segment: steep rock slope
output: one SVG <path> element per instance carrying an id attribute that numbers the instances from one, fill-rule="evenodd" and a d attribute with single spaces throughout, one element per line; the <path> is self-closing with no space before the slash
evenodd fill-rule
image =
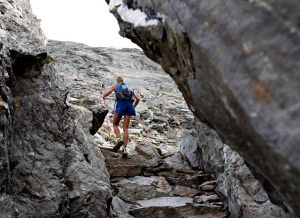
<path id="1" fill-rule="evenodd" d="M 49 41 L 47 45 L 47 52 L 51 59 L 51 63 L 49 63 L 45 72 L 54 72 L 59 82 L 60 89 L 65 89 L 63 99 L 69 113 L 72 111 L 74 122 L 82 132 L 91 130 L 87 122 L 91 122 L 91 118 L 87 116 L 90 113 L 88 109 L 92 111 L 99 105 L 105 105 L 109 111 L 109 114 L 100 130 L 90 131 L 95 135 L 92 137 L 87 134 L 81 136 L 87 139 L 91 140 L 91 147 L 87 147 L 82 153 L 85 159 L 83 161 L 88 163 L 93 167 L 98 168 L 98 176 L 104 176 L 101 171 L 106 172 L 105 165 L 101 161 L 101 166 L 96 164 L 92 158 L 95 153 L 100 152 L 100 147 L 111 148 L 114 144 L 114 138 L 111 125 L 112 109 L 114 105 L 114 96 L 109 97 L 104 101 L 100 94 L 103 88 L 115 83 L 117 75 L 123 75 L 130 87 L 134 89 L 137 94 L 141 96 L 141 102 L 137 109 L 142 119 L 143 129 L 137 119 L 133 120 L 130 132 L 130 137 L 129 149 L 130 155 L 134 155 L 140 152 L 152 156 L 147 148 L 153 147 L 157 149 L 156 153 L 160 152 L 164 156 L 168 156 L 179 150 L 178 147 L 182 135 L 184 131 L 192 131 L 193 125 L 193 117 L 176 85 L 169 76 L 165 74 L 157 64 L 146 58 L 140 50 L 132 49 L 127 49 L 119 50 L 107 48 L 92 48 L 81 44 L 70 42 Z M 70 201 L 75 201 L 74 206 L 75 207 L 77 199 L 86 199 L 82 192 L 78 191 L 78 187 L 72 187 L 78 182 L 67 180 L 66 184 L 72 188 L 69 192 Z M 119 164 L 112 164 L 115 173 L 120 173 L 124 176 L 128 176 L 126 169 L 127 167 L 126 162 L 119 158 Z M 108 198 L 103 194 L 102 199 L 94 199 L 84 202 L 87 208 L 94 207 L 93 202 L 98 202 L 98 207 L 107 206 L 107 212 L 111 208 L 102 201 Z M 104 179 L 100 177 L 98 182 L 89 179 L 93 174 L 85 176 L 85 185 L 91 184 L 97 194 L 97 188 L 102 189 L 96 185 Z M 77 173 L 74 165 L 74 171 L 67 175 L 72 179 Z M 139 169 L 144 165 L 140 164 L 135 167 L 135 171 Z M 116 199 L 109 198 L 114 205 Z M 86 207 L 83 206 L 76 211 L 80 211 Z M 79 133 L 74 132 L 75 139 Z M 157 159 L 151 161 L 156 165 Z M 73 215 L 82 215 L 76 213 Z"/>
<path id="2" fill-rule="evenodd" d="M 238 1 L 234 0 L 226 1 L 147 1 L 140 0 L 122 1 L 108 1 L 110 10 L 118 19 L 121 29 L 120 34 L 129 38 L 143 49 L 147 56 L 161 64 L 164 70 L 172 76 L 178 85 L 191 109 L 199 119 L 217 131 L 225 142 L 235 149 L 245 159 L 256 176 L 263 184 L 271 182 L 290 206 L 299 214 L 300 209 L 299 200 L 300 171 L 299 158 L 299 128 L 300 124 L 299 107 L 299 59 L 300 55 L 299 16 L 300 5 L 297 0 L 287 1 Z M 280 204 L 281 197 L 277 195 L 272 201 Z M 143 14 L 144 19 L 135 19 L 136 13 Z"/>
<path id="3" fill-rule="evenodd" d="M 140 119 L 133 119 L 130 131 L 130 137 L 129 149 L 133 149 L 140 144 L 152 144 L 159 148 L 164 155 L 168 155 L 179 150 L 179 144 L 184 131 L 190 131 L 193 127 L 193 117 L 175 83 L 168 75 L 164 73 L 159 65 L 145 57 L 141 50 L 135 49 L 123 49 L 119 50 L 110 48 L 92 48 L 82 44 L 70 42 L 49 41 L 47 45 L 48 54 L 53 58 L 53 67 L 59 76 L 64 77 L 64 82 L 68 87 L 68 92 L 66 96 L 66 103 L 75 105 L 94 108 L 97 104 L 105 105 L 109 111 L 107 118 L 99 132 L 95 134 L 95 138 L 102 146 L 111 147 L 115 139 L 112 127 L 112 120 L 113 110 L 115 103 L 115 96 L 113 92 L 110 96 L 103 100 L 101 96 L 101 92 L 116 83 L 116 77 L 122 75 L 129 86 L 141 99 L 137 109 Z"/>

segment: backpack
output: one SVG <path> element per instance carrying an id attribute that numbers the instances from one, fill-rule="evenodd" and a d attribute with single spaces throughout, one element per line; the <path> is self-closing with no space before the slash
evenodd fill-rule
<path id="1" fill-rule="evenodd" d="M 132 90 L 130 90 L 127 84 L 123 83 L 120 83 L 116 85 L 116 99 L 119 100 L 133 100 L 133 94 L 134 94 Z"/>

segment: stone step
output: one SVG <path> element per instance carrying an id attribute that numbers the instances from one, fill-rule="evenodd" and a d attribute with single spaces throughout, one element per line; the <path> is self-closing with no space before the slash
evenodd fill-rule
<path id="1" fill-rule="evenodd" d="M 128 202 L 132 202 L 136 201 L 141 200 L 166 196 L 170 195 L 172 188 L 171 186 L 164 177 L 152 176 L 153 177 L 134 176 L 136 177 L 126 178 L 121 178 L 117 181 L 112 183 L 112 186 L 115 193 L 117 195 L 122 199 Z"/>
<path id="2" fill-rule="evenodd" d="M 207 181 L 198 186 L 198 190 L 199 189 L 205 192 L 210 192 L 214 191 L 217 186 L 217 181 L 215 180 L 211 180 L 213 181 Z"/>
<path id="3" fill-rule="evenodd" d="M 126 218 L 135 218 L 129 214 L 129 210 L 130 208 L 128 204 L 117 196 L 114 196 L 112 201 L 110 215 L 108 217 Z"/>
<path id="4" fill-rule="evenodd" d="M 137 201 L 137 204 L 140 205 L 141 208 L 150 207 L 177 207 L 184 206 L 188 204 L 192 204 L 193 202 L 193 198 L 183 197 L 162 197 L 158 198 L 155 198 L 147 200 L 143 200 Z"/>
<path id="5" fill-rule="evenodd" d="M 186 186 L 182 186 L 178 185 L 174 187 L 171 193 L 171 195 L 175 196 L 186 197 L 194 197 L 200 194 L 201 194 L 201 190 L 193 188 Z"/>
<path id="6" fill-rule="evenodd" d="M 177 218 L 194 217 L 221 218 L 227 215 L 223 208 L 224 206 L 214 191 L 217 182 L 211 180 L 211 175 L 199 171 L 193 170 L 181 157 L 178 153 L 169 158 L 162 159 L 157 151 L 148 144 L 146 142 L 143 147 L 136 148 L 132 150 L 127 158 L 122 158 L 122 156 L 116 152 L 112 152 L 110 148 L 102 148 L 102 153 L 104 154 L 108 171 L 111 177 L 111 183 L 116 200 L 119 199 L 119 204 L 127 205 L 128 209 L 124 209 L 121 214 L 119 209 L 114 212 L 118 213 L 117 217 L 141 217 L 145 218 L 150 217 L 167 217 Z"/>
<path id="7" fill-rule="evenodd" d="M 227 214 L 222 207 L 213 206 L 205 205 L 199 205 L 197 206 L 193 204 L 193 198 L 183 197 L 163 197 L 159 198 L 154 199 L 137 201 L 137 207 L 130 210 L 129 211 L 130 214 L 137 218 L 141 217 L 144 218 L 153 218 L 151 217 L 160 218 L 185 218 L 196 217 L 219 218 L 223 218 L 227 217 Z"/>
<path id="8" fill-rule="evenodd" d="M 116 152 L 113 152 L 112 149 L 105 148 L 101 148 L 101 150 L 105 158 L 106 165 L 111 178 L 118 177 L 132 177 L 136 176 L 143 175 L 145 169 L 150 168 L 156 167 L 161 164 L 162 160 L 158 158 L 146 159 L 143 156 L 139 155 L 134 155 L 128 154 L 130 155 L 126 158 L 122 158 L 122 155 Z"/>
<path id="9" fill-rule="evenodd" d="M 159 174 L 157 175 L 164 176 L 165 176 L 169 183 L 173 185 L 187 186 L 190 187 L 194 188 L 198 188 L 199 185 L 206 181 L 210 180 L 211 178 L 212 177 L 208 174 L 201 174 L 195 173 L 194 175 L 184 174 L 178 174 L 174 173 L 173 175 L 169 176 L 170 175 Z"/>

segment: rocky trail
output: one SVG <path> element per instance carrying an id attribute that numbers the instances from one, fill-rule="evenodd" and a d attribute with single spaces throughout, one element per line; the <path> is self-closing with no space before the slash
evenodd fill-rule
<path id="1" fill-rule="evenodd" d="M 211 175 L 200 170 L 199 164 L 191 158 L 193 151 L 183 152 L 183 146 L 189 146 L 192 140 L 182 140 L 186 134 L 195 134 L 194 117 L 188 108 L 174 82 L 161 70 L 159 66 L 147 59 L 143 58 L 143 54 L 138 50 L 118 50 L 102 48 L 92 48 L 74 43 L 64 43 L 56 41 L 50 41 L 47 48 L 55 62 L 55 66 L 65 70 L 61 74 L 65 80 L 69 80 L 68 85 L 67 105 L 86 108 L 93 108 L 100 104 L 108 109 L 108 113 L 101 127 L 93 137 L 95 144 L 103 153 L 110 178 L 113 195 L 111 209 L 111 217 L 193 217 L 226 217 L 225 207 L 214 190 L 217 184 L 213 179 Z M 117 75 L 124 75 L 125 80 L 142 99 L 136 109 L 139 115 L 131 121 L 129 132 L 130 137 L 128 146 L 129 154 L 127 158 L 123 158 L 120 152 L 111 152 L 116 141 L 112 126 L 112 119 L 115 100 L 114 94 L 102 100 L 100 93 L 114 83 Z M 119 127 L 122 133 L 122 120 Z M 151 77 L 151 73 L 155 73 L 156 77 Z"/>
<path id="2" fill-rule="evenodd" d="M 210 175 L 201 171 L 193 170 L 188 162 L 180 151 L 181 139 L 185 132 L 195 132 L 193 122 L 194 117 L 185 104 L 179 91 L 174 83 L 162 72 L 158 66 L 148 60 L 142 58 L 142 54 L 138 54 L 139 50 L 123 51 L 103 49 L 102 56 L 111 57 L 110 63 L 106 65 L 101 56 L 96 56 L 97 52 L 83 45 L 73 44 L 59 46 L 61 42 L 49 42 L 49 48 L 57 53 L 50 53 L 57 62 L 64 53 L 62 49 L 68 48 L 68 56 L 64 56 L 64 61 L 59 64 L 65 65 L 64 69 L 73 69 L 84 68 L 85 64 L 99 70 L 98 78 L 95 80 L 86 74 L 83 81 L 80 74 L 74 80 L 81 89 L 69 89 L 67 103 L 79 106 L 92 107 L 100 103 L 108 108 L 109 112 L 102 126 L 94 136 L 95 142 L 104 155 L 106 164 L 115 196 L 112 202 L 113 212 L 116 218 L 128 213 L 135 217 L 187 217 L 206 214 L 210 217 L 225 217 L 224 207 L 214 191 L 216 184 Z M 120 153 L 110 151 L 116 141 L 112 128 L 112 114 L 115 101 L 113 95 L 102 101 L 99 94 L 113 82 L 118 74 L 122 73 L 129 85 L 133 86 L 137 94 L 141 96 L 141 102 L 136 109 L 140 117 L 132 120 L 129 132 L 130 140 L 128 145 L 129 153 L 128 158 L 124 159 Z M 80 47 L 80 55 L 76 55 L 75 65 L 71 53 Z M 93 90 L 86 83 L 94 83 L 100 80 L 98 87 Z M 150 79 L 150 74 L 156 72 L 156 79 Z M 102 69 L 107 67 L 106 74 L 101 74 Z M 106 76 L 108 71 L 112 74 L 110 78 Z M 94 70 L 88 69 L 88 74 Z M 70 64 L 65 60 L 70 59 Z M 89 63 L 85 60 L 89 57 Z M 66 70 L 63 75 L 66 77 Z"/>
<path id="3" fill-rule="evenodd" d="M 112 217 L 155 217 L 159 218 L 172 217 L 217 217 L 215 218 L 227 217 L 227 213 L 222 202 L 215 191 L 217 184 L 210 175 L 200 170 L 193 170 L 180 152 L 164 158 L 155 147 L 150 144 L 140 143 L 134 150 L 130 152 L 128 158 L 123 158 L 121 154 L 116 153 L 107 148 L 100 148 L 105 157 L 112 185 L 114 197 L 112 203 Z"/>
<path id="4" fill-rule="evenodd" d="M 81 44 L 69 42 L 49 41 L 47 46 L 49 54 L 53 59 L 52 66 L 55 70 L 60 82 L 66 91 L 66 103 L 68 107 L 76 109 L 84 121 L 90 120 L 88 111 L 100 111 L 107 110 L 108 112 L 101 127 L 92 135 L 93 149 L 102 151 L 110 181 L 110 185 L 112 192 L 110 211 L 112 216 L 119 217 L 125 216 L 144 217 L 227 217 L 229 205 L 232 218 L 242 214 L 252 216 L 289 217 L 282 209 L 272 204 L 262 186 L 252 175 L 241 157 L 222 142 L 220 138 L 215 132 L 195 118 L 189 109 L 176 85 L 169 76 L 164 73 L 158 65 L 146 58 L 141 51 L 134 49 L 125 49 L 119 50 L 107 48 L 92 48 Z M 110 152 L 116 140 L 112 128 L 112 118 L 115 101 L 114 94 L 103 100 L 100 93 L 114 83 L 118 75 L 123 75 L 127 84 L 141 97 L 140 103 L 136 109 L 140 117 L 132 120 L 129 132 L 130 136 L 128 145 L 129 155 L 127 159 L 122 158 L 120 153 Z M 89 164 L 90 152 L 86 152 L 84 157 Z M 74 119 L 81 123 L 81 119 Z"/>
<path id="5" fill-rule="evenodd" d="M 32 13 L 29 0 L 0 0 L 0 217 L 8 218 L 27 217 L 87 217 L 92 218 L 123 217 L 218 218 L 222 217 L 243 218 L 299 218 L 299 185 L 299 104 L 299 29 L 297 25 L 299 8 L 298 0 L 282 1 L 243 1 L 229 0 L 220 4 L 215 1 L 176 1 L 155 0 L 143 1 L 107 1 L 109 9 L 118 20 L 121 35 L 129 38 L 144 50 L 130 49 L 96 48 L 73 42 L 47 41 L 40 27 L 40 21 Z M 139 116 L 132 120 L 130 128 L 129 154 L 126 159 L 118 152 L 111 152 L 115 141 L 111 123 L 114 104 L 114 95 L 102 100 L 101 91 L 115 83 L 116 77 L 122 75 L 125 81 L 141 98 L 137 111 Z M 142 19 L 127 17 L 128 13 L 139 13 Z"/>

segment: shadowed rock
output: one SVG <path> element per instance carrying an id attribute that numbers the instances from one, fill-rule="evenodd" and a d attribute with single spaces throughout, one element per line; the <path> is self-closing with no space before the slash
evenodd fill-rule
<path id="1" fill-rule="evenodd" d="M 91 110 L 93 114 L 92 127 L 90 128 L 90 132 L 92 135 L 96 134 L 96 133 L 102 125 L 108 112 L 109 111 L 102 108 L 92 108 Z"/>

